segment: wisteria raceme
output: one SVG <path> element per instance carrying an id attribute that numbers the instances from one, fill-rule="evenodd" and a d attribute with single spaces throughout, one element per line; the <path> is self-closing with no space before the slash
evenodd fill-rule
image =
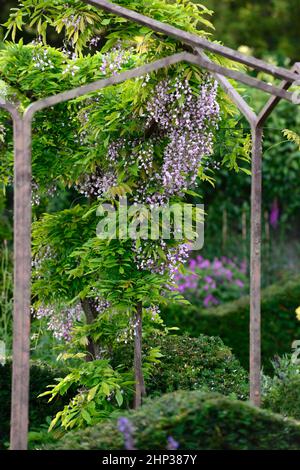
<path id="1" fill-rule="evenodd" d="M 74 46 L 72 42 L 72 41 L 65 39 L 63 43 L 62 51 L 66 58 L 70 59 L 74 61 L 78 58 L 77 55 L 74 50 Z"/>
<path id="2" fill-rule="evenodd" d="M 78 30 L 81 22 L 81 21 L 85 19 L 82 16 L 78 15 L 71 14 L 70 16 L 62 19 L 62 21 L 67 28 L 71 28 L 72 27 L 76 30 Z"/>
<path id="3" fill-rule="evenodd" d="M 82 181 L 76 185 L 76 189 L 82 194 L 87 197 L 93 197 L 100 198 L 104 196 L 108 192 L 111 187 L 116 186 L 117 182 L 117 175 L 113 172 L 101 173 L 98 168 L 95 173 L 90 175 L 85 175 Z"/>
<path id="4" fill-rule="evenodd" d="M 168 275 L 172 282 L 176 273 L 178 265 L 182 264 L 189 258 L 190 244 L 184 243 L 178 245 L 174 247 L 169 247 L 163 239 L 156 241 L 147 241 L 149 240 L 142 241 L 139 247 L 136 246 L 136 242 L 133 242 L 133 250 L 135 254 L 135 260 L 138 270 L 147 270 L 155 274 Z M 165 259 L 157 260 L 156 250 L 159 243 L 160 248 L 165 254 Z"/>
<path id="5" fill-rule="evenodd" d="M 100 36 L 96 36 L 92 38 L 89 43 L 89 48 L 91 49 L 93 47 L 97 47 L 100 41 L 101 41 L 101 37 Z"/>
<path id="6" fill-rule="evenodd" d="M 207 164 L 213 148 L 213 134 L 218 125 L 220 114 L 219 106 L 217 102 L 217 83 L 207 76 L 196 92 L 187 80 L 180 78 L 163 80 L 158 84 L 139 117 L 141 125 L 139 135 L 133 139 L 122 137 L 111 141 L 105 156 L 105 163 L 102 167 L 98 166 L 92 174 L 85 174 L 75 188 L 86 197 L 101 198 L 107 195 L 111 188 L 118 185 L 118 176 L 121 170 L 134 181 L 129 183 L 132 191 L 129 197 L 129 202 L 134 205 L 143 203 L 150 207 L 167 205 L 173 196 L 182 196 L 184 191 L 196 184 L 199 167 Z M 171 242 L 161 239 L 159 240 L 140 240 L 139 244 L 132 242 L 132 250 L 137 269 L 167 277 L 172 284 L 176 279 L 178 266 L 186 262 L 189 257 L 190 245 L 184 241 Z M 101 72 L 106 76 L 117 74 L 130 62 L 130 50 L 124 50 L 119 43 L 113 50 L 102 56 Z M 84 130 L 78 142 L 84 143 L 89 127 L 89 112 L 85 106 L 78 115 Z M 55 330 L 55 325 L 60 325 L 60 333 L 67 338 L 71 323 L 71 316 L 65 315 L 66 332 L 53 313 L 53 322 L 49 324 L 51 329 Z M 100 314 L 110 307 L 110 304 L 95 296 L 94 303 L 95 310 Z M 207 276 L 206 284 L 209 286 L 204 303 L 213 304 L 214 280 L 210 281 Z M 118 339 L 127 341 L 134 336 L 135 326 L 131 325 Z M 149 311 L 153 318 L 159 313 L 155 306 L 150 306 Z M 77 70 L 72 66 L 66 68 L 65 73 L 75 74 Z M 151 76 L 145 76 L 142 86 L 148 86 Z M 95 38 L 90 46 L 96 46 L 99 38 Z M 38 315 L 43 315 L 41 310 Z"/>
<path id="7" fill-rule="evenodd" d="M 42 71 L 48 70 L 46 69 L 48 68 L 53 69 L 54 65 L 50 57 L 49 56 L 49 52 L 47 48 L 43 48 L 41 45 L 40 40 L 36 40 L 36 41 L 32 43 L 35 47 L 33 51 L 32 58 L 32 60 L 34 67 Z"/>
<path id="8" fill-rule="evenodd" d="M 146 308 L 145 311 L 148 313 L 150 313 L 152 321 L 153 320 L 155 320 L 156 316 L 160 314 L 160 310 L 159 306 L 155 305 L 153 305 L 151 306 Z"/>
<path id="9" fill-rule="evenodd" d="M 102 60 L 102 64 L 99 70 L 105 75 L 117 75 L 128 61 L 130 59 L 133 49 L 123 49 L 119 42 L 112 50 L 105 54 L 103 54 Z"/>
<path id="10" fill-rule="evenodd" d="M 141 139 L 137 140 L 129 141 L 123 138 L 121 138 L 116 141 L 112 142 L 109 146 L 107 156 L 108 161 L 111 166 L 118 164 L 122 159 L 120 154 L 121 150 L 125 148 L 128 152 L 125 159 L 122 163 L 123 163 L 125 167 L 131 165 L 136 164 L 139 170 L 142 171 L 142 170 L 147 174 L 150 172 L 153 166 L 154 152 L 155 139 L 149 139 L 146 141 Z"/>
<path id="11" fill-rule="evenodd" d="M 194 94 L 187 80 L 183 82 L 177 79 L 174 86 L 169 80 L 162 82 L 157 86 L 152 100 L 148 103 L 147 110 L 149 114 L 148 122 L 154 120 L 161 129 L 165 131 L 169 139 L 169 143 L 165 149 L 162 168 L 162 184 L 166 193 L 170 196 L 187 189 L 195 184 L 201 160 L 212 153 L 213 134 L 212 129 L 217 126 L 219 118 L 219 106 L 216 100 L 217 92 L 217 82 L 208 82 L 201 84 L 198 95 Z"/>
<path id="12" fill-rule="evenodd" d="M 75 306 L 55 308 L 54 306 L 41 306 L 35 311 L 33 310 L 32 312 L 35 317 L 40 320 L 44 318 L 48 318 L 47 326 L 48 330 L 52 332 L 54 337 L 58 340 L 63 340 L 69 342 L 72 338 L 72 330 L 76 322 L 81 320 L 83 313 L 80 304 L 75 305 Z"/>
<path id="13" fill-rule="evenodd" d="M 57 186 L 54 184 L 50 185 L 42 194 L 39 185 L 34 181 L 32 181 L 32 206 L 36 206 L 40 205 L 42 195 L 49 197 L 53 197 L 56 195 L 57 191 Z"/>
<path id="14" fill-rule="evenodd" d="M 97 292 L 95 288 L 93 288 L 92 291 L 93 297 L 91 297 L 90 296 L 89 301 L 92 305 L 94 310 L 99 314 L 101 314 L 108 310 L 111 306 L 110 302 L 103 298 L 101 295 L 97 294 Z"/>
<path id="15" fill-rule="evenodd" d="M 130 422 L 128 418 L 122 417 L 118 419 L 118 430 L 123 434 L 124 440 L 124 446 L 126 450 L 135 450 L 134 437 L 133 439 L 134 429 L 131 422 Z"/>

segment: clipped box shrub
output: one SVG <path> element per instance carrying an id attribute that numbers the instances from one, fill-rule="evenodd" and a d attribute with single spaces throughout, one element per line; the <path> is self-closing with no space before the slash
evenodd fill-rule
<path id="1" fill-rule="evenodd" d="M 236 397 L 244 400 L 248 398 L 248 378 L 246 372 L 232 353 L 229 347 L 225 346 L 220 338 L 201 335 L 197 338 L 193 338 L 186 335 L 172 335 L 159 337 L 154 340 L 145 340 L 143 348 L 145 357 L 151 347 L 159 347 L 162 356 L 159 364 L 154 364 L 151 376 L 147 381 L 147 394 L 153 396 L 181 389 L 191 390 L 196 389 L 203 389 L 228 395 L 232 394 Z M 113 361 L 114 365 L 122 363 L 128 367 L 132 367 L 133 359 L 133 348 L 130 344 L 116 349 Z"/>
<path id="2" fill-rule="evenodd" d="M 179 449 L 192 450 L 253 450 L 282 449 L 295 450 L 300 449 L 300 423 L 280 416 L 267 411 L 258 409 L 249 404 L 220 396 L 199 391 L 177 391 L 149 401 L 138 410 L 126 413 L 134 429 L 133 435 L 136 448 L 149 450 L 166 449 L 168 437 L 173 437 L 180 445 Z M 113 419 L 104 423 L 76 432 L 71 431 L 63 438 L 49 448 L 54 449 L 109 450 L 124 449 L 124 436 L 119 432 L 117 420 Z"/>
<path id="3" fill-rule="evenodd" d="M 48 397 L 37 398 L 37 396 L 46 390 L 47 385 L 54 383 L 55 378 L 60 377 L 63 372 L 61 369 L 54 368 L 42 363 L 31 363 L 30 372 L 30 391 L 29 414 L 29 423 L 30 429 L 36 429 L 45 423 L 47 417 L 55 415 L 63 405 L 63 399 L 58 399 L 48 404 Z M 11 388 L 11 384 L 12 366 L 11 362 L 7 362 L 4 366 L 0 365 L 0 449 L 5 447 L 9 440 L 10 420 Z"/>
<path id="4" fill-rule="evenodd" d="M 220 336 L 226 345 L 228 345 L 244 367 L 248 369 L 249 357 L 249 296 L 214 308 L 204 310 L 191 306 L 173 305 L 164 310 L 163 317 L 168 326 L 179 326 L 182 332 L 196 337 L 202 334 L 213 336 Z M 300 292 L 300 277 L 296 277 L 284 283 L 271 285 L 262 291 L 262 356 L 264 368 L 268 373 L 271 369 L 270 360 L 277 354 L 283 354 L 290 351 L 292 342 L 300 337 L 300 322 L 296 319 L 295 310 L 299 306 Z"/>

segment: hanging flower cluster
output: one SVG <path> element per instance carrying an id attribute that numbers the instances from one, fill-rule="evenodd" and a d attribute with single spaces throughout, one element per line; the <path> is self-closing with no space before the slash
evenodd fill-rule
<path id="1" fill-rule="evenodd" d="M 173 281 L 179 264 L 185 263 L 189 256 L 190 244 L 186 243 L 180 244 L 174 247 L 169 247 L 163 239 L 156 241 L 146 240 L 142 241 L 138 247 L 136 246 L 136 242 L 133 242 L 133 250 L 135 254 L 135 261 L 138 269 L 150 271 L 151 273 L 163 275 L 168 274 L 170 281 Z M 158 258 L 157 253 L 158 243 L 160 250 L 164 253 L 163 257 Z"/>
<path id="2" fill-rule="evenodd" d="M 164 192 L 170 196 L 177 194 L 187 189 L 195 184 L 200 164 L 203 158 L 209 156 L 212 152 L 213 134 L 212 130 L 217 127 L 219 119 L 219 106 L 216 100 L 217 90 L 217 83 L 208 81 L 200 85 L 199 93 L 195 94 L 187 80 L 183 81 L 176 79 L 174 84 L 169 80 L 161 82 L 155 90 L 153 98 L 148 104 L 147 111 L 149 115 L 148 124 L 154 120 L 157 125 L 168 137 L 169 143 L 165 149 L 161 174 L 161 180 Z"/>
<path id="3" fill-rule="evenodd" d="M 45 48 L 41 47 L 39 43 L 37 43 L 33 44 L 37 46 L 36 48 L 35 46 L 32 56 L 32 60 L 34 67 L 40 70 L 40 71 L 44 71 L 48 68 L 53 69 L 54 65 L 50 57 L 49 56 L 49 52 L 47 48 Z"/>
<path id="4" fill-rule="evenodd" d="M 108 191 L 111 187 L 116 186 L 117 182 L 117 178 L 116 174 L 112 171 L 106 173 L 102 173 L 99 167 L 97 167 L 96 172 L 90 175 L 85 175 L 81 182 L 75 186 L 79 193 L 83 194 L 86 197 L 91 197 L 100 198 L 104 196 Z"/>
<path id="5" fill-rule="evenodd" d="M 195 91 L 188 81 L 180 78 L 163 80 L 156 87 L 147 105 L 141 124 L 144 128 L 143 136 L 138 139 L 130 140 L 122 137 L 110 143 L 106 158 L 108 169 L 104 174 L 98 167 L 94 174 L 86 176 L 78 187 L 79 192 L 88 197 L 93 196 L 99 198 L 103 197 L 111 187 L 117 184 L 117 175 L 119 170 L 135 168 L 136 176 L 131 201 L 135 204 L 146 204 L 151 207 L 167 205 L 171 197 L 181 195 L 186 190 L 195 185 L 200 164 L 205 165 L 212 152 L 213 140 L 213 131 L 217 128 L 220 117 L 220 110 L 217 101 L 217 83 L 208 77 Z M 173 282 L 178 264 L 185 262 L 189 255 L 189 246 L 186 242 L 173 247 L 162 239 L 158 241 L 142 240 L 138 245 L 133 241 L 134 259 L 139 270 L 146 270 L 156 274 L 167 275 Z M 118 47 L 103 60 L 103 71 L 116 71 L 121 68 L 124 57 L 124 51 Z M 156 255 L 158 249 L 163 256 Z M 149 84 L 149 76 L 145 84 Z"/>
<path id="6" fill-rule="evenodd" d="M 95 288 L 92 289 L 92 295 L 94 296 L 89 298 L 89 302 L 92 306 L 93 310 L 100 314 L 104 313 L 105 311 L 111 307 L 111 305 L 109 301 L 105 300 L 102 296 L 98 295 L 98 294 Z"/>
<path id="7" fill-rule="evenodd" d="M 119 43 L 114 47 L 110 51 L 103 55 L 102 60 L 102 64 L 100 70 L 103 74 L 109 76 L 118 74 L 126 64 L 130 58 L 134 50 L 131 48 L 127 49 L 123 49 L 121 44 Z"/>
<path id="8" fill-rule="evenodd" d="M 54 338 L 60 341 L 64 340 L 68 342 L 72 339 L 72 331 L 76 322 L 81 320 L 83 313 L 80 304 L 78 304 L 72 307 L 65 307 L 57 309 L 53 306 L 41 306 L 35 311 L 32 310 L 34 317 L 40 320 L 46 318 L 47 320 L 47 327 L 49 331 L 52 331 Z"/>
<path id="9" fill-rule="evenodd" d="M 166 204 L 171 196 L 177 195 L 195 185 L 199 167 L 202 161 L 204 165 L 212 152 L 213 136 L 213 131 L 217 128 L 220 117 L 220 110 L 217 101 L 217 84 L 209 79 L 199 86 L 199 90 L 195 93 L 188 81 L 178 78 L 174 80 L 166 80 L 159 83 L 147 105 L 146 116 L 144 127 L 145 135 L 153 128 L 151 135 L 147 139 L 143 138 L 131 142 L 123 138 L 111 143 L 108 150 L 107 160 L 111 168 L 121 163 L 127 168 L 133 165 L 137 166 L 139 176 L 133 196 L 135 203 L 146 203 L 150 205 L 161 205 Z M 164 146 L 161 163 L 155 157 L 155 150 L 162 142 L 167 142 Z"/>
<path id="10" fill-rule="evenodd" d="M 36 206 L 40 205 L 41 201 L 41 194 L 42 196 L 41 190 L 38 184 L 33 180 L 31 185 L 32 189 L 32 206 Z M 50 198 L 54 197 L 57 193 L 57 187 L 54 183 L 52 185 L 45 189 L 44 194 L 46 197 L 50 197 Z"/>

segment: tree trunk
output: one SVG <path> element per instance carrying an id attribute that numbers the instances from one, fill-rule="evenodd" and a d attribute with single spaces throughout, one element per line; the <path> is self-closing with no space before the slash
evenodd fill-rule
<path id="1" fill-rule="evenodd" d="M 139 303 L 134 317 L 134 361 L 135 383 L 135 387 L 134 408 L 136 409 L 140 407 L 142 403 L 142 397 L 146 395 L 145 385 L 143 373 L 142 368 L 142 305 L 143 304 Z"/>
<path id="2" fill-rule="evenodd" d="M 88 299 L 83 299 L 81 302 L 82 307 L 85 314 L 86 318 L 88 324 L 92 324 L 95 319 L 97 315 L 97 312 L 93 312 L 93 309 Z M 88 342 L 87 349 L 88 352 L 87 361 L 91 361 L 95 359 L 99 355 L 100 349 L 99 350 L 99 345 L 94 342 L 91 338 L 88 338 Z"/>

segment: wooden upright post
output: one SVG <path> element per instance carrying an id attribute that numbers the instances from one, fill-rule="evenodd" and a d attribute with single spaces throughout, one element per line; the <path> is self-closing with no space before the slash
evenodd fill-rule
<path id="1" fill-rule="evenodd" d="M 13 324 L 13 362 L 12 385 L 11 420 L 10 446 L 11 450 L 27 450 L 29 394 L 29 365 L 30 343 L 30 289 L 31 267 L 31 124 L 23 117 L 14 118 L 15 159 L 14 164 L 14 301 Z"/>
<path id="2" fill-rule="evenodd" d="M 250 287 L 250 400 L 255 406 L 260 406 L 261 400 L 261 299 L 261 232 L 262 202 L 262 146 L 263 132 L 262 127 L 256 125 L 252 127 L 252 175 L 251 198 L 251 258 L 250 262 L 251 266 Z"/>

